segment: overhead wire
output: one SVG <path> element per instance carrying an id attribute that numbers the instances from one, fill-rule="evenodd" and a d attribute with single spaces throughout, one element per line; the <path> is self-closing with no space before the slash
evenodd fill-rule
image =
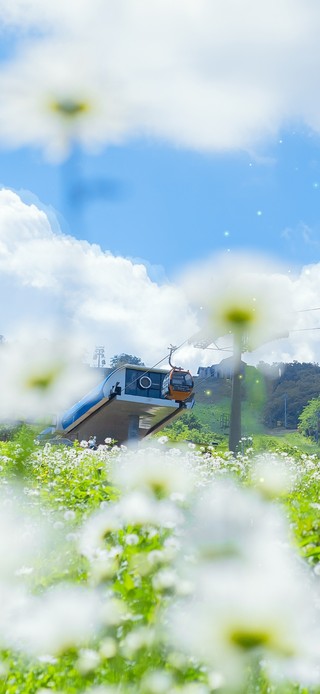
<path id="1" fill-rule="evenodd" d="M 134 385 L 140 379 L 144 376 L 147 376 L 149 372 L 150 372 L 165 360 L 167 360 L 170 355 L 166 355 L 156 363 L 152 366 L 147 368 L 144 372 L 130 382 L 130 385 Z M 191 339 L 189 338 L 185 339 L 181 344 L 174 348 L 173 352 L 177 351 L 179 349 Z M 170 348 L 168 348 L 169 350 L 170 352 Z"/>
<path id="2" fill-rule="evenodd" d="M 316 327 L 307 328 L 293 329 L 289 331 L 289 333 L 294 332 L 306 331 L 315 330 L 320 330 L 320 326 L 314 326 Z"/>
<path id="3" fill-rule="evenodd" d="M 172 354 L 182 348 L 186 343 L 190 344 L 191 336 L 190 336 L 172 350 L 172 347 L 167 349 L 169 349 L 169 354 L 167 354 L 161 359 L 153 365 L 149 367 L 141 374 L 137 378 L 132 381 L 130 385 L 134 385 L 139 379 L 146 375 L 151 371 L 169 358 L 170 354 L 170 349 Z M 214 347 L 207 346 L 200 349 L 211 351 L 230 352 L 234 351 L 232 347 L 218 347 L 215 341 L 213 341 Z M 287 332 L 296 332 L 316 330 L 320 330 L 320 326 L 316 326 L 309 328 L 291 329 Z M 311 307 L 313 308 L 301 309 L 297 310 L 296 313 L 314 311 L 320 310 L 320 307 Z M 198 381 L 198 386 L 204 381 L 211 377 L 207 376 L 200 381 Z"/>

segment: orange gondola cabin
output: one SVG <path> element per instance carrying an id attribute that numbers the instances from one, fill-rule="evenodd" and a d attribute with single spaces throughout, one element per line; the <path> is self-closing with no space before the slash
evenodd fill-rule
<path id="1" fill-rule="evenodd" d="M 162 397 L 179 402 L 182 402 L 188 399 L 192 394 L 194 386 L 194 382 L 190 372 L 181 368 L 172 368 L 172 370 L 165 375 L 162 385 Z"/>

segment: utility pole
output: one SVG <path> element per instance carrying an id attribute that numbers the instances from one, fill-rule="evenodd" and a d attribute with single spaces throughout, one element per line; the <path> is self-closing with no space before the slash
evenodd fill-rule
<path id="1" fill-rule="evenodd" d="M 234 335 L 233 360 L 232 391 L 231 396 L 230 426 L 229 433 L 229 450 L 236 453 L 238 447 L 241 439 L 241 345 L 239 340 Z"/>
<path id="2" fill-rule="evenodd" d="M 104 346 L 97 346 L 93 355 L 93 358 L 95 362 L 97 359 L 97 368 L 101 368 L 101 367 L 105 366 L 106 361 L 105 360 L 105 350 Z"/>
<path id="3" fill-rule="evenodd" d="M 243 328 L 239 330 L 239 326 L 235 326 L 233 353 L 233 372 L 232 383 L 231 406 L 230 418 L 229 441 L 229 451 L 236 452 L 241 439 L 241 354 L 251 350 L 246 332 Z M 216 341 L 222 334 L 210 335 L 210 331 L 203 329 L 194 335 L 189 339 L 189 343 L 204 350 L 213 343 L 217 349 Z M 288 337 L 290 333 L 286 329 L 281 333 L 272 335 L 259 344 L 257 344 L 255 348 L 267 342 Z M 319 435 L 320 433 L 320 417 L 319 419 Z M 285 407 L 287 410 L 287 403 L 285 400 Z"/>
<path id="4" fill-rule="evenodd" d="M 284 428 L 287 428 L 287 394 L 285 393 L 283 394 L 284 400 Z"/>

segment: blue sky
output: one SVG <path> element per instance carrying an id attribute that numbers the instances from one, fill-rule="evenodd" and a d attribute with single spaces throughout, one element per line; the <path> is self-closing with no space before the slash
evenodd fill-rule
<path id="1" fill-rule="evenodd" d="M 21 151 L 0 153 L 0 183 L 15 190 L 28 200 L 28 191 L 39 198 L 39 203 L 54 208 L 64 231 L 80 239 L 84 238 L 115 254 L 141 260 L 156 267 L 149 271 L 160 280 L 163 273 L 170 277 L 185 264 L 214 252 L 229 249 L 260 250 L 282 260 L 290 270 L 319 260 L 320 238 L 320 136 L 302 128 L 282 132 L 260 152 L 251 156 L 247 153 L 227 154 L 200 153 L 176 148 L 154 141 L 141 140 L 122 146 L 111 146 L 97 156 L 91 156 L 80 152 L 61 165 L 47 163 L 40 152 L 25 148 Z"/>

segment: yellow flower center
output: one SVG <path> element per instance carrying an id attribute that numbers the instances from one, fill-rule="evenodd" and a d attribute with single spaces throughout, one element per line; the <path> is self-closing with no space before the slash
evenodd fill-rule
<path id="1" fill-rule="evenodd" d="M 62 369 L 58 367 L 42 373 L 38 373 L 30 374 L 25 383 L 25 388 L 32 390 L 37 390 L 43 392 L 49 389 L 55 382 Z"/>
<path id="2" fill-rule="evenodd" d="M 264 646 L 268 646 L 270 641 L 270 635 L 268 632 L 251 629 L 247 628 L 248 629 L 235 629 L 230 635 L 230 641 L 236 646 L 245 651 L 252 650 Z"/>
<path id="3" fill-rule="evenodd" d="M 285 657 L 290 657 L 294 655 L 294 649 L 292 643 L 286 638 L 284 634 L 278 633 L 277 630 L 269 629 L 261 629 L 248 626 L 244 626 L 242 627 L 236 627 L 230 632 L 228 636 L 231 643 L 243 651 L 250 651 L 261 648 L 265 648 L 273 652 L 278 653 Z"/>
<path id="4" fill-rule="evenodd" d="M 225 311 L 224 317 L 227 322 L 236 328 L 242 328 L 251 323 L 255 320 L 254 309 L 246 308 L 239 306 L 233 306 Z"/>
<path id="5" fill-rule="evenodd" d="M 51 110 L 57 113 L 70 120 L 88 112 L 90 110 L 90 106 L 88 102 L 66 97 L 67 98 L 58 99 L 51 102 L 50 105 Z"/>
<path id="6" fill-rule="evenodd" d="M 149 486 L 152 492 L 157 499 L 160 500 L 164 498 L 168 495 L 168 490 L 164 481 L 154 479 L 149 481 Z"/>

